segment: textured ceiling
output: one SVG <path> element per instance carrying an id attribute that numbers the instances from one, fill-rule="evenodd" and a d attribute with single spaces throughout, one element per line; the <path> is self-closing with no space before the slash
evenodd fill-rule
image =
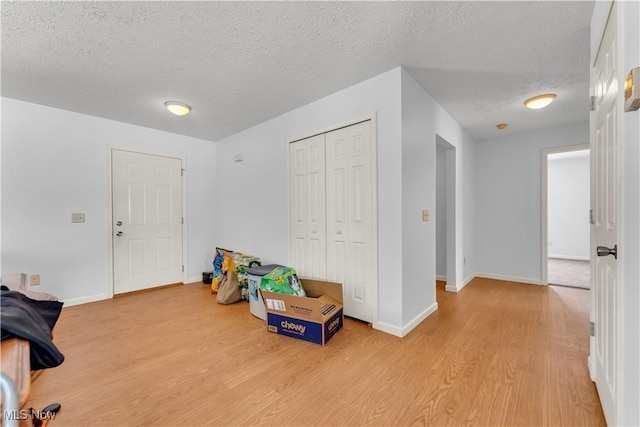
<path id="1" fill-rule="evenodd" d="M 50 106 L 215 141 L 398 66 L 404 66 L 456 121 L 478 140 L 498 135 L 496 123 L 509 122 L 508 132 L 525 131 L 588 119 L 589 29 L 593 1 L 436 2 L 153 2 L 1 2 L 1 95 Z M 558 99 L 547 109 L 535 111 L 523 108 L 522 100 L 543 92 L 557 92 Z M 167 100 L 179 100 L 193 105 L 192 114 L 182 118 L 169 115 L 162 104 Z"/>

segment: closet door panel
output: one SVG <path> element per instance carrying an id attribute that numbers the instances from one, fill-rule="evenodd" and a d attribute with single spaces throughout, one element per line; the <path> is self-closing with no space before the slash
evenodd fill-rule
<path id="1" fill-rule="evenodd" d="M 327 134 L 326 147 L 327 213 L 327 279 L 335 282 L 342 283 L 344 288 L 345 278 L 347 234 L 346 222 L 347 218 L 347 168 L 345 151 L 347 140 L 343 132 L 332 132 Z"/>
<path id="2" fill-rule="evenodd" d="M 305 165 L 305 143 L 289 144 L 289 173 L 290 211 L 289 215 L 290 229 L 290 245 L 289 243 L 290 263 L 297 269 L 304 269 L 304 263 L 306 256 L 306 188 Z"/>
<path id="3" fill-rule="evenodd" d="M 304 277 L 324 279 L 326 274 L 326 198 L 325 179 L 326 175 L 325 168 L 325 138 L 323 134 L 307 139 L 308 148 L 306 153 L 307 199 L 307 224 L 306 231 L 308 245 L 305 269 L 300 276 Z"/>
<path id="4" fill-rule="evenodd" d="M 290 259 L 291 267 L 295 268 L 300 277 L 324 278 L 326 274 L 326 233 L 325 202 L 325 158 L 324 135 L 320 135 L 293 143 L 289 145 L 290 158 Z"/>
<path id="5" fill-rule="evenodd" d="M 349 232 L 349 242 L 346 261 L 349 266 L 349 294 L 345 296 L 350 315 L 362 320 L 372 321 L 373 305 L 373 269 L 378 267 L 373 263 L 372 226 L 372 203 L 373 179 L 371 169 L 371 163 L 372 159 L 371 146 L 370 122 L 364 122 L 347 128 L 349 143 L 347 152 L 348 174 L 348 186 L 347 225 Z"/>
<path id="6" fill-rule="evenodd" d="M 327 255 L 329 265 L 329 277 L 343 283 L 344 297 L 344 311 L 346 315 L 367 321 L 373 321 L 374 304 L 373 295 L 374 284 L 373 279 L 374 257 L 372 240 L 373 236 L 372 211 L 375 207 L 372 204 L 373 181 L 371 165 L 372 157 L 370 121 L 326 133 L 327 157 Z M 340 256 L 338 252 L 338 243 L 342 244 Z M 341 257 L 341 263 L 336 260 Z"/>

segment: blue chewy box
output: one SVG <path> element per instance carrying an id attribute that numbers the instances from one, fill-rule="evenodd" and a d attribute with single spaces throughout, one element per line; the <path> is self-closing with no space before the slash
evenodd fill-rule
<path id="1" fill-rule="evenodd" d="M 320 323 L 298 319 L 272 313 L 268 313 L 267 318 L 267 329 L 271 332 L 322 345 L 324 345 L 343 326 L 343 310 L 341 309 L 324 323 Z"/>
<path id="2" fill-rule="evenodd" d="M 307 296 L 303 297 L 260 289 L 267 312 L 267 331 L 322 345 L 326 344 L 344 325 L 342 288 L 341 284 L 313 279 L 300 279 L 301 284 Z"/>

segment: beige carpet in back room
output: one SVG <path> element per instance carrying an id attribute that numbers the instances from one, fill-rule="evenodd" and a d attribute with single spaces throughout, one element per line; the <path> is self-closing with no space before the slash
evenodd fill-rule
<path id="1" fill-rule="evenodd" d="M 548 258 L 548 283 L 551 285 L 559 285 L 590 289 L 590 265 L 589 261 L 583 260 L 573 260 L 554 258 Z"/>

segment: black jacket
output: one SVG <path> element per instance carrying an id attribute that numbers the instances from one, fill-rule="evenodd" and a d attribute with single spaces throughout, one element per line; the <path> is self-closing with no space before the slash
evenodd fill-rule
<path id="1" fill-rule="evenodd" d="M 60 315 L 63 303 L 56 301 L 40 301 L 31 299 L 16 291 L 11 291 L 3 286 L 0 292 L 0 301 L 1 309 L 0 313 L 1 335 L 2 340 L 16 337 L 30 341 L 30 352 L 31 370 L 36 370 L 55 367 L 59 365 L 64 361 L 64 357 L 52 341 L 52 330 Z"/>

